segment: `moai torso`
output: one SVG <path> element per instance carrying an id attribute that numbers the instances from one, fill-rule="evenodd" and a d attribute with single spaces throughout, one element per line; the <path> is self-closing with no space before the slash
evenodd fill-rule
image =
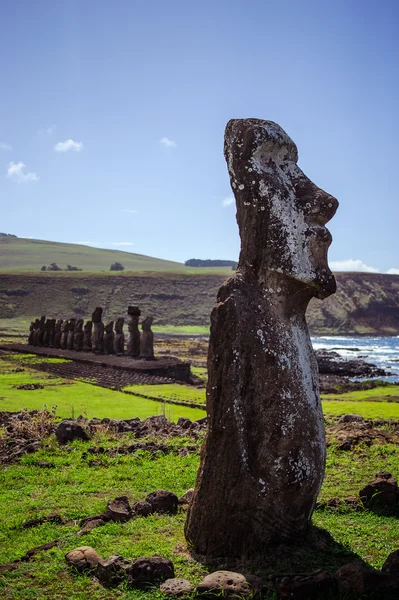
<path id="1" fill-rule="evenodd" d="M 73 318 L 69 320 L 68 334 L 67 339 L 67 349 L 69 350 L 73 350 L 74 348 L 74 335 L 75 329 L 76 319 Z"/>
<path id="2" fill-rule="evenodd" d="M 119 318 L 116 320 L 115 327 L 114 350 L 115 354 L 119 355 L 123 355 L 124 351 L 125 337 L 123 332 L 124 320 L 123 318 Z"/>
<path id="3" fill-rule="evenodd" d="M 55 337 L 54 344 L 55 348 L 60 348 L 61 346 L 61 334 L 62 336 L 61 328 L 64 320 L 60 319 L 56 322 L 55 329 Z"/>
<path id="4" fill-rule="evenodd" d="M 130 317 L 130 320 L 128 324 L 129 338 L 128 336 L 127 354 L 135 358 L 139 358 L 140 354 L 140 338 L 139 323 L 139 319 L 141 312 L 137 306 L 128 306 L 128 313 Z"/>
<path id="5" fill-rule="evenodd" d="M 76 323 L 74 333 L 74 340 L 73 342 L 75 351 L 81 351 L 83 348 L 83 338 L 84 336 L 82 328 L 83 328 L 83 319 L 79 319 Z"/>
<path id="6" fill-rule="evenodd" d="M 91 351 L 92 349 L 92 328 L 93 326 L 92 321 L 88 320 L 84 326 L 84 339 L 83 344 L 85 352 L 86 351 Z"/>
<path id="7" fill-rule="evenodd" d="M 114 321 L 110 321 L 105 325 L 104 330 L 104 354 L 113 354 L 114 352 L 114 330 L 113 332 Z"/>
<path id="8" fill-rule="evenodd" d="M 147 360 L 154 360 L 154 340 L 153 333 L 151 327 L 153 321 L 153 317 L 146 317 L 142 323 L 142 331 L 140 347 L 141 349 L 140 353 L 140 357 Z"/>
<path id="9" fill-rule="evenodd" d="M 103 351 L 104 326 L 102 319 L 102 307 L 97 307 L 92 315 L 93 330 L 92 337 L 92 348 L 95 353 L 102 353 Z"/>
<path id="10" fill-rule="evenodd" d="M 61 330 L 60 345 L 61 349 L 66 349 L 67 347 L 67 343 L 69 328 L 69 323 L 66 319 L 61 325 Z"/>

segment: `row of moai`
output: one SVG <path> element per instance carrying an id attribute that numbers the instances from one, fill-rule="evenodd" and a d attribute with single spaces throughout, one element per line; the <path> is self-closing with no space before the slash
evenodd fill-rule
<path id="1" fill-rule="evenodd" d="M 125 351 L 124 318 L 118 318 L 115 322 L 115 332 L 113 319 L 104 325 L 102 318 L 103 308 L 97 307 L 92 314 L 92 319 L 84 323 L 83 319 L 72 318 L 68 320 L 57 319 L 48 319 L 44 316 L 31 323 L 28 341 L 28 345 L 50 347 L 79 351 L 93 352 L 97 354 L 115 354 L 119 356 L 127 355 L 137 359 L 154 360 L 154 340 L 151 328 L 153 317 L 146 317 L 141 324 L 142 332 L 139 331 L 139 319 L 141 312 L 137 306 L 128 306 L 128 313 L 130 319 L 128 326 L 129 334 Z"/>

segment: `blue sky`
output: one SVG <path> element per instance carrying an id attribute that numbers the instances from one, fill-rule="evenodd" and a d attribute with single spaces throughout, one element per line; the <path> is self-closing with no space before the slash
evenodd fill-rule
<path id="1" fill-rule="evenodd" d="M 181 261 L 194 257 L 237 259 L 239 239 L 223 150 L 223 130 L 229 118 L 254 117 L 277 121 L 299 145 L 299 165 L 315 183 L 340 199 L 340 209 L 329 225 L 334 240 L 329 253 L 332 267 L 399 272 L 398 239 L 398 185 L 397 178 L 399 126 L 398 30 L 399 4 L 393 0 L 287 0 L 283 2 L 264 0 L 205 0 L 196 3 L 180 0 L 112 0 L 6 0 L 0 4 L 0 173 L 1 231 L 27 237 L 77 243 L 82 242 Z"/>

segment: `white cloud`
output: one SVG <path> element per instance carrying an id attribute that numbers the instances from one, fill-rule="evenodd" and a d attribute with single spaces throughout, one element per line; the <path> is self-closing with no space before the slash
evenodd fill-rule
<path id="1" fill-rule="evenodd" d="M 76 152 L 80 152 L 83 148 L 83 146 L 82 142 L 77 142 L 69 138 L 64 142 L 59 142 L 54 146 L 54 150 L 57 152 L 61 153 L 66 152 L 72 150 Z"/>
<path id="2" fill-rule="evenodd" d="M 133 214 L 138 212 L 137 210 L 131 209 L 121 209 L 121 213 L 122 212 Z"/>
<path id="3" fill-rule="evenodd" d="M 39 176 L 34 172 L 25 172 L 26 165 L 21 162 L 18 163 L 10 162 L 7 171 L 7 177 L 19 183 L 23 182 L 34 181 L 39 180 Z"/>
<path id="4" fill-rule="evenodd" d="M 0 150 L 10 150 L 12 149 L 10 144 L 4 143 L 5 142 L 0 142 Z"/>
<path id="5" fill-rule="evenodd" d="M 46 128 L 45 133 L 48 135 L 52 135 L 52 134 L 54 131 L 56 127 L 56 126 L 57 125 L 54 124 L 50 125 L 50 126 Z"/>
<path id="6" fill-rule="evenodd" d="M 387 274 L 394 274 L 399 275 L 399 269 L 397 268 L 390 268 L 389 270 L 388 268 Z"/>
<path id="7" fill-rule="evenodd" d="M 223 207 L 227 207 L 233 205 L 235 201 L 234 197 L 232 196 L 231 196 L 224 198 L 222 201 L 222 205 Z"/>
<path id="8" fill-rule="evenodd" d="M 368 265 L 358 259 L 354 260 L 355 259 L 346 259 L 348 260 L 337 261 L 333 261 L 329 262 L 330 268 L 334 271 L 339 271 L 362 272 L 373 272 L 378 273 L 379 269 Z"/>
<path id="9" fill-rule="evenodd" d="M 135 245 L 134 243 L 130 242 L 114 242 L 110 244 L 114 246 L 131 246 Z"/>
<path id="10" fill-rule="evenodd" d="M 167 148 L 174 148 L 176 147 L 176 143 L 175 141 L 168 138 L 168 137 L 164 137 L 159 140 L 159 144 L 164 147 Z"/>

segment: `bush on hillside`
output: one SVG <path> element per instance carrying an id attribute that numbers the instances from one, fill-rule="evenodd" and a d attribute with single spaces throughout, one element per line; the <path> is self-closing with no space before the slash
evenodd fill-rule
<path id="1" fill-rule="evenodd" d="M 110 269 L 112 271 L 122 271 L 124 270 L 124 266 L 120 263 L 119 262 L 115 262 L 111 264 Z"/>
<path id="2" fill-rule="evenodd" d="M 47 268 L 48 271 L 61 271 L 62 269 L 55 263 L 51 263 Z"/>
<path id="3" fill-rule="evenodd" d="M 46 265 L 44 265 L 41 267 L 41 271 L 46 271 L 47 269 Z"/>

